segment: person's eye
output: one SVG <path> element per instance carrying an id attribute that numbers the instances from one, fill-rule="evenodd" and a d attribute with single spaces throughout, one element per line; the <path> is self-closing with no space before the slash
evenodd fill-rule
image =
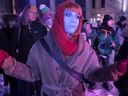
<path id="1" fill-rule="evenodd" d="M 76 16 L 77 19 L 81 18 L 79 17 L 81 16 Z"/>
<path id="2" fill-rule="evenodd" d="M 71 15 L 69 13 L 65 13 L 67 14 L 65 15 L 69 17 Z"/>

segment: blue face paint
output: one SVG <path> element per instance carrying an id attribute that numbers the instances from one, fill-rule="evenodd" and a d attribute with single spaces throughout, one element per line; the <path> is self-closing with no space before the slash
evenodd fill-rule
<path id="1" fill-rule="evenodd" d="M 76 30 L 79 24 L 79 19 L 80 17 L 78 13 L 71 11 L 67 11 L 69 10 L 65 9 L 64 14 L 64 20 L 65 32 L 71 34 L 73 34 Z"/>

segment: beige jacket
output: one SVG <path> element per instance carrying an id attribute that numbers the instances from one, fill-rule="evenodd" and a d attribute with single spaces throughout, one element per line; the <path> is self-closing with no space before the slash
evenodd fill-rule
<path id="1" fill-rule="evenodd" d="M 30 51 L 28 58 L 27 65 L 21 63 L 15 60 L 14 58 L 10 57 L 5 60 L 3 65 L 2 68 L 4 68 L 5 73 L 11 76 L 24 80 L 31 82 L 38 80 L 41 78 L 42 80 L 43 85 L 42 86 L 42 94 L 43 92 L 49 96 L 85 96 L 84 92 L 82 92 L 79 88 L 79 92 L 78 92 L 73 88 L 77 88 L 75 87 L 78 86 L 79 82 L 71 76 L 62 68 L 53 60 L 45 50 L 41 44 L 40 41 L 37 41 L 33 46 Z M 104 67 L 99 67 L 99 63 L 96 55 L 94 51 L 90 46 L 84 39 L 81 33 L 80 32 L 79 39 L 79 43 L 77 51 L 69 58 L 65 57 L 62 53 L 62 52 L 54 38 L 54 37 L 51 30 L 50 30 L 45 38 L 46 41 L 50 47 L 62 60 L 66 62 L 68 66 L 83 74 L 84 74 L 85 79 L 95 82 L 103 82 L 107 81 L 116 80 L 118 79 L 119 72 L 116 69 L 116 64 L 110 66 Z"/>

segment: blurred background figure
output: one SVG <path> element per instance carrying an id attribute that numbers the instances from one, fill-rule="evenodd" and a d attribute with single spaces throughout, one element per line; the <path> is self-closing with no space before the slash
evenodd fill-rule
<path id="1" fill-rule="evenodd" d="M 83 24 L 89 21 L 85 19 L 82 21 L 82 25 L 85 25 Z"/>
<path id="2" fill-rule="evenodd" d="M 98 27 L 101 27 L 102 24 L 100 20 L 98 20 L 97 23 Z"/>
<path id="3" fill-rule="evenodd" d="M 41 22 L 47 29 L 48 32 L 51 27 L 52 27 L 52 22 L 53 24 L 51 17 L 51 12 L 50 7 L 49 9 L 46 5 L 42 4 L 39 6 L 40 18 Z"/>
<path id="4" fill-rule="evenodd" d="M 19 19 L 18 15 L 10 14 L 5 14 L 2 16 L 2 20 L 3 28 L 2 27 L 3 33 L 4 31 L 7 36 L 9 40 L 9 42 L 10 42 L 12 35 L 14 31 L 14 28 L 18 26 L 18 19 Z"/>
<path id="5" fill-rule="evenodd" d="M 122 31 L 126 26 L 126 17 L 125 16 L 121 16 L 119 21 L 118 21 L 114 27 L 114 30 L 118 33 L 119 43 L 121 46 L 123 43 L 124 37 L 122 35 Z"/>
<path id="6" fill-rule="evenodd" d="M 84 38 L 91 46 L 91 40 L 88 38 L 92 30 L 90 26 L 90 23 L 86 22 L 83 24 L 81 31 L 83 35 L 84 34 L 85 35 Z"/>
<path id="7" fill-rule="evenodd" d="M 115 54 L 117 55 L 119 51 L 122 44 L 123 44 L 124 38 L 122 34 L 123 29 L 126 27 L 126 20 L 127 20 L 125 16 L 121 16 L 119 21 L 118 21 L 114 27 L 114 29 L 117 33 L 118 34 L 119 42 L 120 45 L 118 49 L 117 49 Z"/>
<path id="8" fill-rule="evenodd" d="M 11 51 L 9 50 L 11 47 L 10 40 L 11 42 L 12 35 L 14 31 L 14 28 L 18 25 L 18 21 L 19 17 L 17 15 L 11 14 L 3 14 L 2 17 L 2 27 L 3 25 L 2 30 L 6 36 L 3 36 L 3 38 L 6 37 L 8 41 L 6 41 L 5 42 L 6 45 L 6 42 L 8 42 L 7 48 L 8 47 L 9 48 L 8 51 L 9 49 L 8 54 L 12 55 L 11 54 Z M 8 96 L 9 92 L 8 91 L 8 87 L 9 77 L 4 73 L 3 73 L 5 84 L 4 82 L 3 90 L 4 96 Z M 1 44 L 0 46 L 2 46 Z"/>

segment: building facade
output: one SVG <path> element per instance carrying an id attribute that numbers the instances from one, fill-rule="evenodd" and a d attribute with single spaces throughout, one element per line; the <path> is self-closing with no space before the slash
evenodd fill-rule
<path id="1" fill-rule="evenodd" d="M 90 23 L 96 22 L 97 20 L 101 20 L 102 21 L 105 14 L 109 14 L 110 15 L 114 13 L 114 4 L 115 0 L 91 0 L 90 5 L 91 9 L 90 7 Z"/>
<path id="2" fill-rule="evenodd" d="M 114 18 L 116 23 L 119 20 L 120 16 L 124 15 L 124 16 L 128 17 L 128 0 L 69 0 L 77 3 L 81 6 L 83 13 L 83 19 L 89 20 L 87 21 L 91 23 L 98 21 L 96 20 L 100 20 L 102 21 L 105 14 L 110 14 L 108 15 L 114 14 Z M 1 4 L 2 8 L 0 8 L 1 14 L 2 12 L 9 13 L 20 14 L 24 8 L 26 6 L 32 4 L 30 5 L 34 5 L 38 8 L 40 4 L 44 4 L 50 8 L 52 12 L 51 15 L 52 15 L 52 19 L 54 18 L 55 10 L 56 6 L 57 6 L 62 3 L 68 0 L 1 0 Z"/>
<path id="3" fill-rule="evenodd" d="M 120 18 L 123 14 L 126 18 L 128 18 L 128 0 L 116 0 L 115 5 L 115 21 L 117 22 Z M 127 24 L 128 24 L 128 20 L 127 19 Z"/>
<path id="4" fill-rule="evenodd" d="M 103 18 L 105 14 L 113 15 L 114 17 L 115 22 L 117 22 L 119 20 L 120 16 L 124 15 L 124 16 L 128 17 L 128 0 L 91 0 L 90 3 L 90 23 L 97 22 L 95 21 L 99 20 L 103 21 Z"/>

